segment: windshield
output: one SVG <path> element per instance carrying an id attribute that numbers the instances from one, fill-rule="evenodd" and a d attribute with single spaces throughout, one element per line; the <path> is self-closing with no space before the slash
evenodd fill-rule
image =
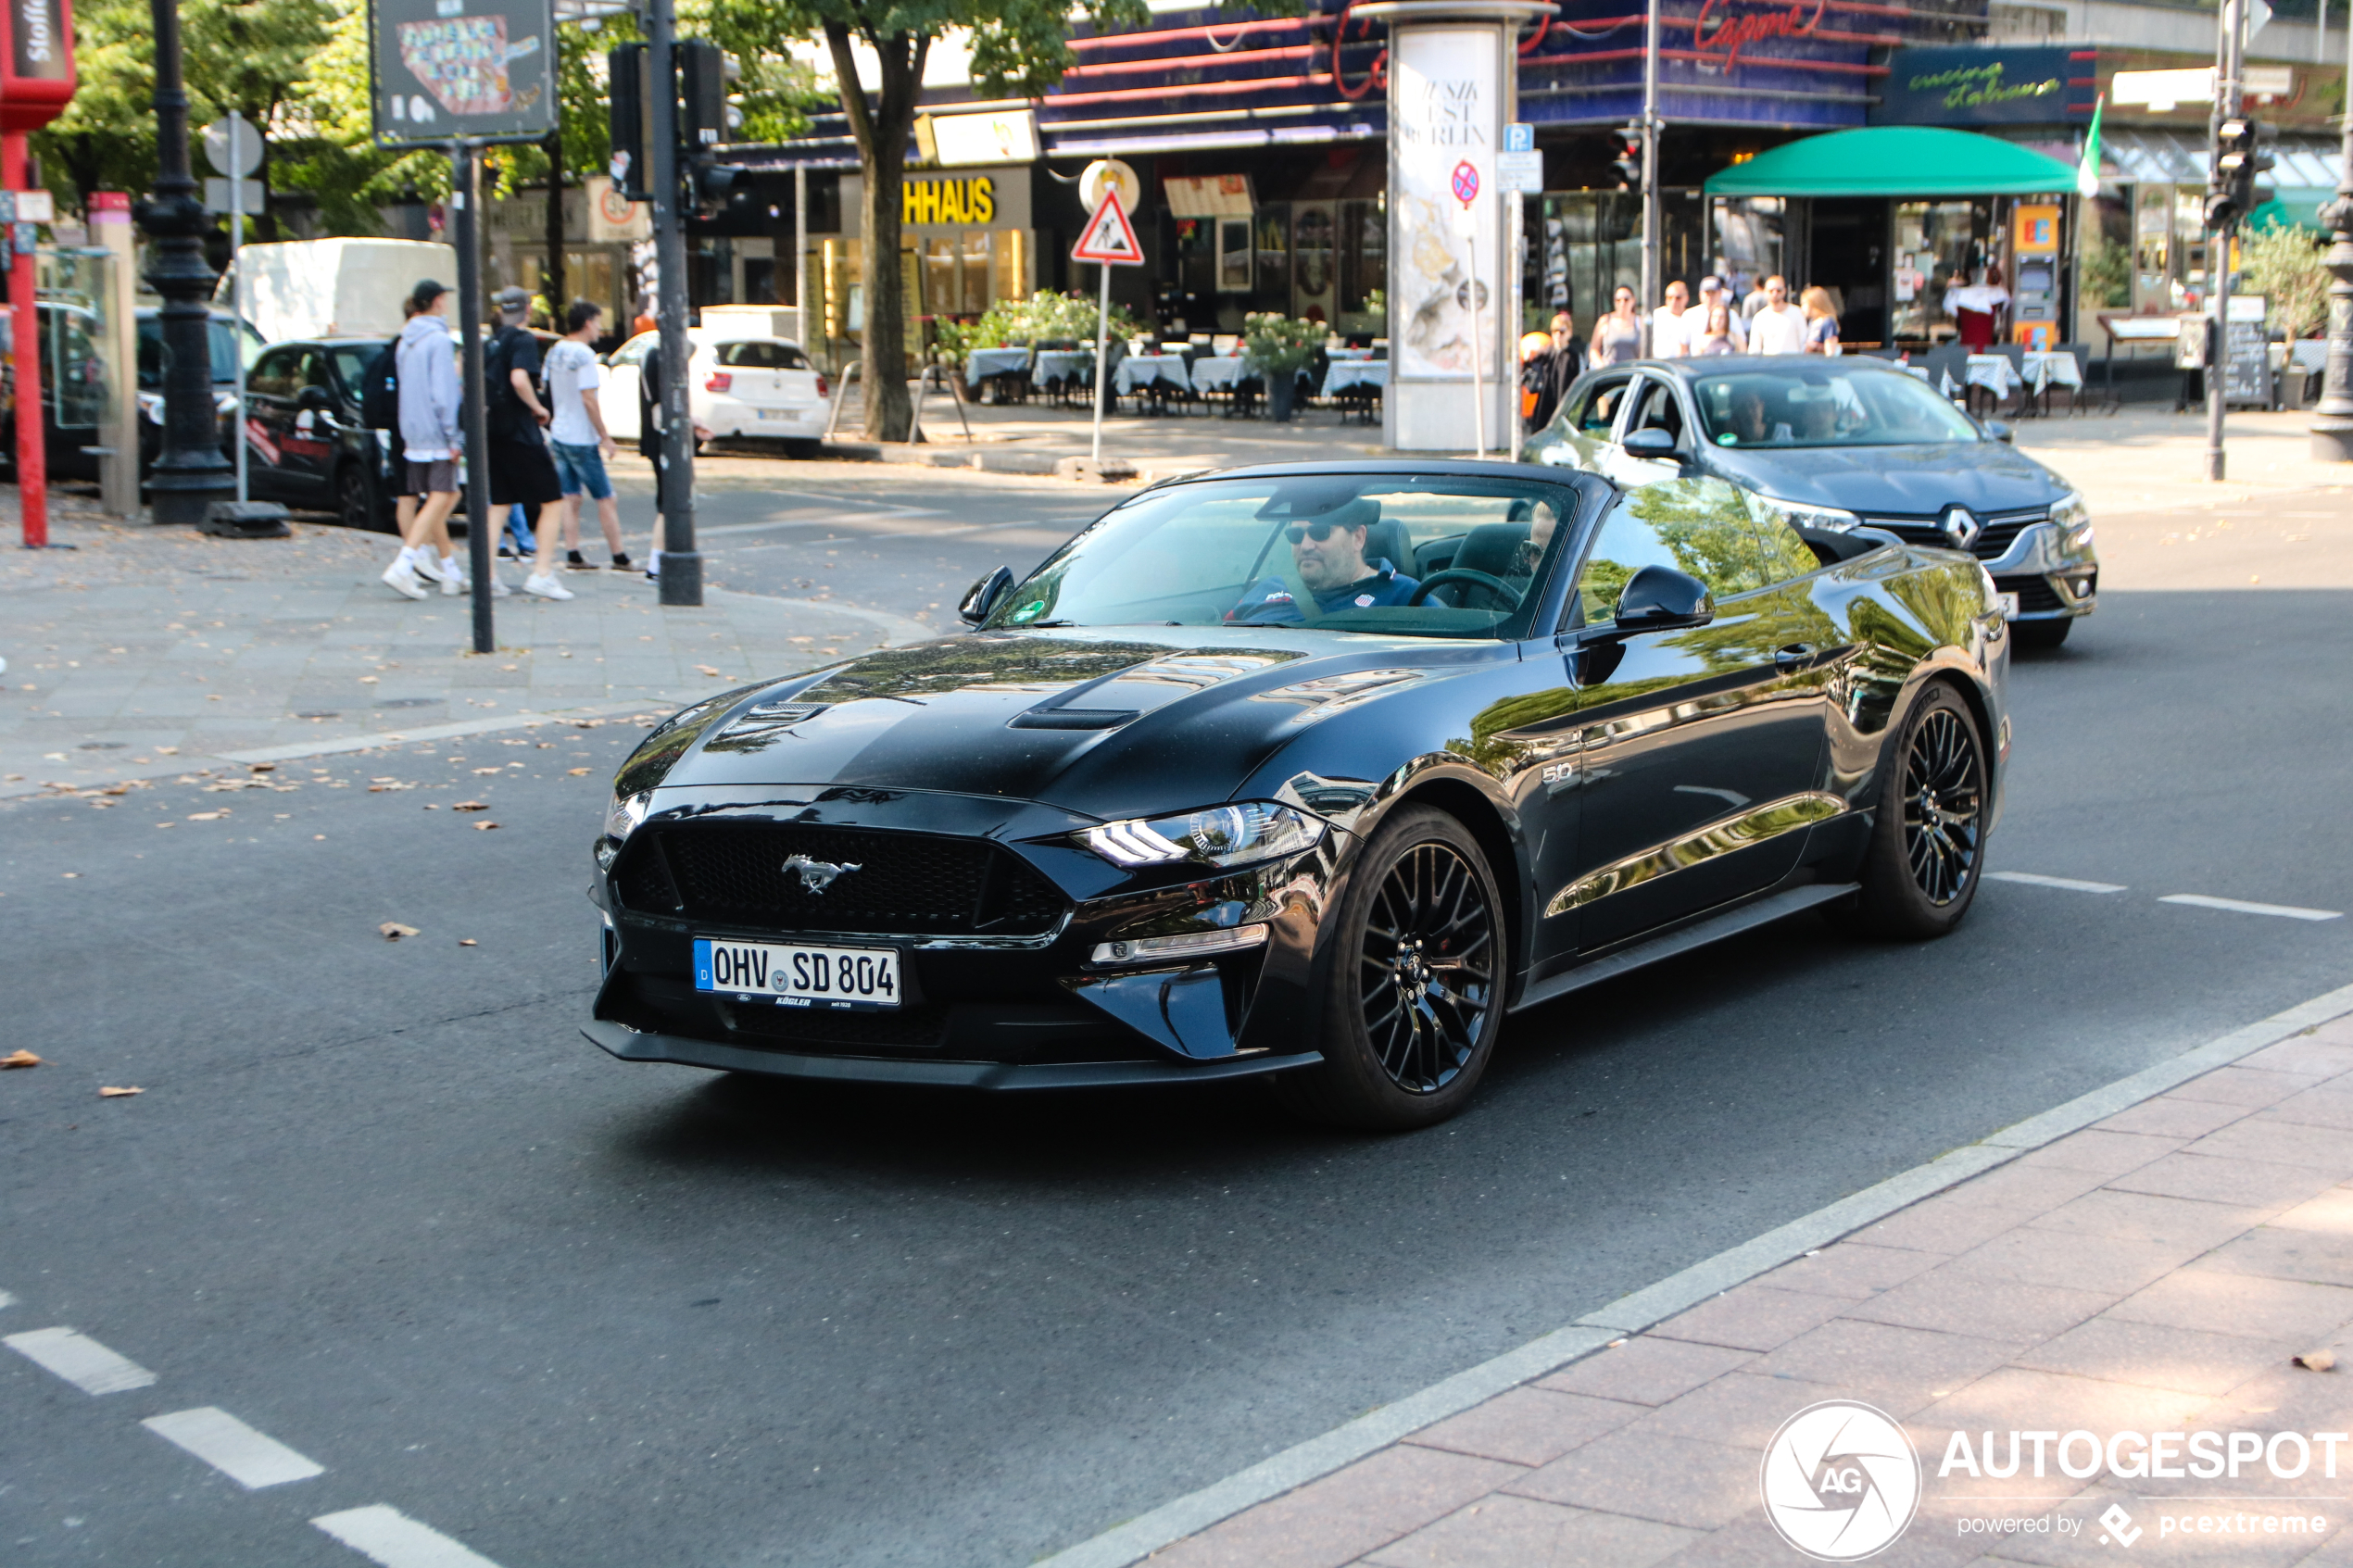
<path id="1" fill-rule="evenodd" d="M 137 320 L 138 346 L 137 364 L 138 384 L 143 390 L 159 391 L 170 358 L 162 339 L 160 319 L 145 315 Z M 239 334 L 231 320 L 213 316 L 208 322 L 211 378 L 217 385 L 234 382 L 240 350 Z M 263 345 L 249 326 L 245 334 L 244 355 L 248 364 Z"/>
<path id="2" fill-rule="evenodd" d="M 1829 364 L 1733 371 L 1699 376 L 1693 382 L 1699 414 L 1708 440 L 1720 447 L 1791 448 L 1838 445 L 1883 445 L 1980 440 L 1978 428 L 1924 382 L 1906 372 Z"/>
<path id="3" fill-rule="evenodd" d="M 1295 624 L 1395 635 L 1492 639 L 1523 635 L 1549 565 L 1571 533 L 1574 492 L 1550 483 L 1445 476 L 1345 475 L 1191 483 L 1143 495 L 1113 511 L 1063 548 L 1000 603 L 986 624 L 998 629 L 1153 624 L 1201 626 Z"/>

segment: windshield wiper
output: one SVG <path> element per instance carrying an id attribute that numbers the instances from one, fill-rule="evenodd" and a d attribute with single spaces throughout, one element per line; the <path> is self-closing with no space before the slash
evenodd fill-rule
<path id="1" fill-rule="evenodd" d="M 1026 629 L 1070 628 L 1080 624 L 1074 621 L 1065 619 L 1031 621 Z"/>

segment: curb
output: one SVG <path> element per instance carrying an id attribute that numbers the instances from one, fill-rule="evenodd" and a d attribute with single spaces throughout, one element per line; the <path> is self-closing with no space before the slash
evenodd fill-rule
<path id="1" fill-rule="evenodd" d="M 1651 1326 L 1919 1201 L 2113 1115 L 2189 1080 L 2353 1010 L 2353 985 L 2322 994 L 1912 1168 L 1716 1255 L 1525 1345 L 1494 1357 L 1037 1562 L 1036 1568 L 1123 1568 L 1257 1504 L 1341 1469 L 1419 1430 Z"/>

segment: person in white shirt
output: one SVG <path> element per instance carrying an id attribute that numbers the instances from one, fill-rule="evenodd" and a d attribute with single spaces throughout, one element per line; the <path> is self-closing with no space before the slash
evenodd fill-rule
<path id="1" fill-rule="evenodd" d="M 1686 284 L 1680 280 L 1668 282 L 1665 290 L 1665 303 L 1653 312 L 1650 358 L 1667 358 L 1685 357 L 1690 353 L 1689 330 L 1698 324 L 1696 318 L 1686 320 L 1690 307 L 1690 294 Z"/>
<path id="2" fill-rule="evenodd" d="M 628 571 L 633 566 L 624 549 L 616 495 L 604 465 L 618 451 L 604 423 L 598 392 L 603 381 L 600 366 L 589 344 L 598 334 L 602 312 L 598 305 L 577 299 L 566 311 L 566 336 L 549 350 L 545 362 L 551 418 L 548 427 L 549 443 L 566 506 L 561 529 L 569 569 L 591 570 L 579 549 L 583 494 L 597 503 L 600 525 L 614 571 Z"/>
<path id="3" fill-rule="evenodd" d="M 1789 301 L 1787 281 L 1778 273 L 1765 280 L 1766 305 L 1756 312 L 1747 328 L 1749 352 L 1757 355 L 1797 355 L 1806 351 L 1806 319 L 1803 311 Z"/>
<path id="4" fill-rule="evenodd" d="M 1699 303 L 1694 307 L 1697 320 L 1705 323 L 1709 307 L 1721 304 L 1727 307 L 1735 352 L 1746 352 L 1746 318 L 1742 315 L 1722 278 L 1711 273 L 1701 280 Z M 1692 335 L 1695 341 L 1699 333 L 1695 331 Z"/>

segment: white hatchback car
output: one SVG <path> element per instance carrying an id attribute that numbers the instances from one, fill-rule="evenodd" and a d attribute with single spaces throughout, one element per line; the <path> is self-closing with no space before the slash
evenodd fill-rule
<path id="1" fill-rule="evenodd" d="M 692 328 L 688 379 L 691 413 L 717 437 L 755 437 L 813 444 L 824 437 L 830 415 L 830 386 L 798 344 L 781 338 L 740 335 L 722 329 Z M 658 333 L 645 332 L 630 339 L 606 358 L 607 377 L 599 400 L 609 433 L 617 440 L 633 440 L 639 435 L 639 400 L 644 361 L 658 345 Z"/>

